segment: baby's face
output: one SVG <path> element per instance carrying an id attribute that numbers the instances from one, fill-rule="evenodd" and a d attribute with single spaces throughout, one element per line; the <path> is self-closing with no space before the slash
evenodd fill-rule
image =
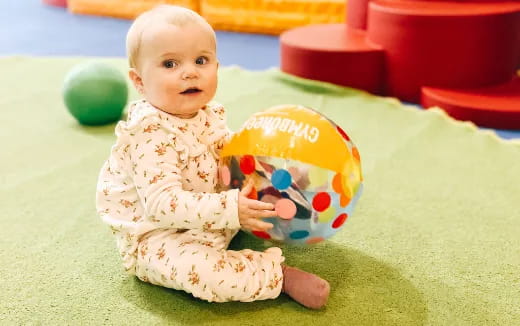
<path id="1" fill-rule="evenodd" d="M 205 27 L 192 22 L 180 27 L 171 24 L 161 23 L 153 26 L 145 31 L 142 36 L 140 52 L 137 63 L 137 69 L 142 81 L 142 92 L 145 98 L 154 106 L 164 111 L 182 118 L 192 117 L 214 97 L 217 86 L 217 76 L 218 62 L 216 56 L 216 46 L 213 34 Z"/>

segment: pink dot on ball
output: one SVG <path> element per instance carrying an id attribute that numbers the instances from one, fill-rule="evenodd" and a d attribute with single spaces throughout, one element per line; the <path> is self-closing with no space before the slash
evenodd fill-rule
<path id="1" fill-rule="evenodd" d="M 346 213 L 342 213 L 344 214 L 339 215 L 335 220 L 332 225 L 333 228 L 338 228 L 342 226 L 345 222 L 347 220 L 348 216 Z"/>
<path id="2" fill-rule="evenodd" d="M 243 173 L 247 175 L 253 173 L 255 170 L 255 160 L 253 156 L 249 155 L 246 155 L 240 158 L 240 168 Z"/>
<path id="3" fill-rule="evenodd" d="M 227 186 L 229 185 L 231 181 L 231 177 L 229 169 L 227 166 L 222 166 L 220 169 L 220 175 L 222 183 Z"/>
<path id="4" fill-rule="evenodd" d="M 295 215 L 297 211 L 297 210 L 296 206 L 292 200 L 283 198 L 277 201 L 275 205 L 275 210 L 279 217 L 285 219 L 292 219 Z"/>
<path id="5" fill-rule="evenodd" d="M 321 212 L 325 211 L 330 205 L 331 201 L 331 198 L 329 194 L 325 192 L 318 192 L 313 199 L 312 203 L 313 207 L 316 211 Z"/>

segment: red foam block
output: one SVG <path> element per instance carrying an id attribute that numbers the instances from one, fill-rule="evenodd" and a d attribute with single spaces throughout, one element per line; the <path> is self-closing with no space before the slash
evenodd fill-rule
<path id="1" fill-rule="evenodd" d="M 368 4 L 370 0 L 349 0 L 346 8 L 347 10 L 347 19 L 346 23 L 352 28 L 361 29 L 366 30 L 367 20 L 367 16 Z"/>
<path id="2" fill-rule="evenodd" d="M 387 95 L 395 96 L 406 101 L 415 102 L 420 101 L 421 87 L 426 85 L 443 88 L 472 88 L 498 84 L 508 81 L 514 75 L 520 55 L 520 2 L 496 2 L 490 3 L 476 2 L 399 1 L 377 0 L 369 3 L 367 33 L 368 39 L 386 50 L 386 67 L 387 71 L 386 88 Z"/>
<path id="3" fill-rule="evenodd" d="M 520 77 L 516 76 L 514 79 L 506 83 L 490 87 L 465 90 L 447 89 L 428 87 L 423 87 L 421 105 L 427 108 L 434 106 L 438 106 L 445 110 L 452 117 L 459 120 L 469 120 L 480 126 L 504 129 L 520 129 Z"/>
<path id="4" fill-rule="evenodd" d="M 67 7 L 67 0 L 42 0 L 43 3 L 50 5 L 62 7 Z"/>
<path id="5" fill-rule="evenodd" d="M 281 71 L 305 78 L 318 80 L 361 89 L 377 94 L 381 94 L 384 55 L 384 51 L 378 47 L 367 42 L 364 31 L 360 30 L 349 29 L 346 24 L 331 24 L 327 25 L 314 25 L 297 28 L 285 32 L 280 36 L 281 50 Z"/>

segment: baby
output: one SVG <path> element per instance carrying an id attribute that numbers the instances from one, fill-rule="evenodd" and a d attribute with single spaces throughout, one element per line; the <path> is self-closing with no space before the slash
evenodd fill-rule
<path id="1" fill-rule="evenodd" d="M 212 302 L 241 301 L 245 302 L 276 298 L 282 291 L 304 306 L 317 309 L 325 305 L 329 294 L 329 283 L 317 276 L 283 264 L 284 258 L 280 249 L 275 247 L 259 252 L 247 249 L 239 251 L 227 250 L 228 245 L 240 228 L 265 231 L 273 226 L 260 218 L 276 216 L 273 205 L 247 198 L 252 186 L 248 184 L 241 189 L 216 193 L 219 151 L 230 133 L 226 125 L 224 107 L 211 101 L 216 92 L 218 63 L 216 55 L 216 36 L 210 25 L 198 14 L 182 7 L 162 5 L 139 16 L 127 33 L 127 51 L 130 65 L 129 76 L 142 99 L 131 104 L 127 120 L 119 122 L 115 129 L 117 140 L 100 173 L 97 189 L 96 204 L 101 218 L 112 228 L 126 270 L 143 281 L 187 292 L 198 298 Z"/>

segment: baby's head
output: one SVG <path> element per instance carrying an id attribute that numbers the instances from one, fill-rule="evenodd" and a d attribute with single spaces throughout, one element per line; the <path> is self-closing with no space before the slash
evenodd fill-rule
<path id="1" fill-rule="evenodd" d="M 218 62 L 216 55 L 216 38 L 213 29 L 200 15 L 186 8 L 168 5 L 161 5 L 140 15 L 134 22 L 128 31 L 126 44 L 130 68 L 129 75 L 137 90 L 153 105 L 161 110 L 183 118 L 192 117 L 214 97 L 216 91 Z"/>

